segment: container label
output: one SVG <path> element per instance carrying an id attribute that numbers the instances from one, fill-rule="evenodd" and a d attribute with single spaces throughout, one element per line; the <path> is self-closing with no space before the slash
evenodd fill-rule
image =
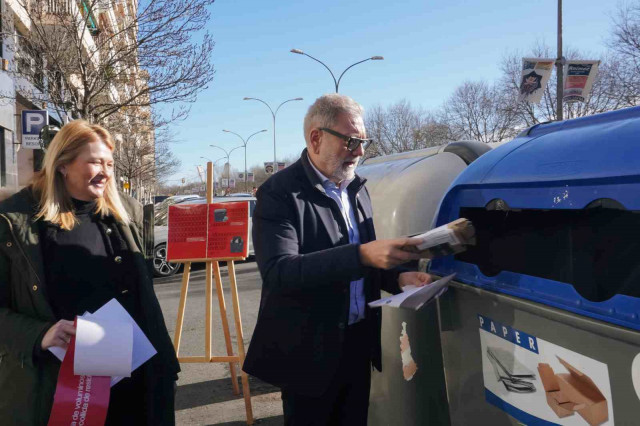
<path id="1" fill-rule="evenodd" d="M 483 375 L 486 400 L 518 420 L 528 425 L 614 425 L 610 383 L 607 365 L 600 362 L 546 341 L 509 325 L 501 323 L 482 315 L 478 315 L 480 339 L 481 340 Z"/>

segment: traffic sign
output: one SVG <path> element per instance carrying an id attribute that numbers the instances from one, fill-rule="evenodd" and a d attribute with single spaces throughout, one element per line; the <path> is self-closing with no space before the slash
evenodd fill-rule
<path id="1" fill-rule="evenodd" d="M 41 149 L 39 133 L 44 126 L 48 125 L 48 112 L 44 110 L 22 110 L 22 147 L 28 149 Z"/>

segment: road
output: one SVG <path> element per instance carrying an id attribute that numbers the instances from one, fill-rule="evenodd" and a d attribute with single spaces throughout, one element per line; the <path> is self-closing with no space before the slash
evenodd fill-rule
<path id="1" fill-rule="evenodd" d="M 228 364 L 217 363 L 215 364 L 181 364 L 181 371 L 176 398 L 176 421 L 178 425 L 245 425 L 245 407 L 242 395 L 233 395 Z M 190 279 L 180 351 L 181 356 L 204 356 L 205 304 L 205 270 L 203 265 L 196 265 Z M 248 347 L 255 325 L 258 311 L 261 289 L 261 280 L 255 262 L 243 262 L 236 264 L 236 273 L 245 346 Z M 279 389 L 251 377 L 250 384 L 254 417 L 259 425 L 283 425 L 282 406 Z M 154 279 L 154 287 L 160 303 L 170 335 L 173 340 L 180 295 L 182 274 L 178 273 L 174 277 Z M 226 351 L 214 283 L 212 355 L 226 356 Z M 235 353 L 236 334 L 226 266 L 221 267 L 228 319 Z"/>

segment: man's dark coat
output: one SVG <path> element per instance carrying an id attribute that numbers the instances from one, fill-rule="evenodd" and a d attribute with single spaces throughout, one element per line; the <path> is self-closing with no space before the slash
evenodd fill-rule
<path id="1" fill-rule="evenodd" d="M 263 281 L 263 287 L 258 320 L 243 367 L 246 372 L 274 385 L 287 388 L 296 393 L 318 396 L 326 390 L 336 371 L 342 352 L 345 329 L 348 325 L 350 282 L 365 277 L 365 296 L 367 302 L 380 298 L 380 288 L 393 293 L 398 293 L 397 270 L 386 271 L 362 266 L 358 244 L 350 244 L 347 227 L 336 202 L 327 195 L 318 176 L 312 168 L 305 149 L 298 161 L 270 178 L 258 190 L 256 207 L 253 217 L 253 241 L 258 265 Z M 357 221 L 362 245 L 375 239 L 370 197 L 364 185 L 365 180 L 357 176 L 346 189 Z M 372 362 L 381 371 L 381 350 L 380 343 L 381 313 L 379 309 L 372 310 L 367 307 L 366 316 L 369 331 Z"/>

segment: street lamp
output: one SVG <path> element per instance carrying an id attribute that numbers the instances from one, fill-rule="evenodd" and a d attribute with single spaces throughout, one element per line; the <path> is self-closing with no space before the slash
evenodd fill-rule
<path id="1" fill-rule="evenodd" d="M 274 156 L 273 169 L 272 173 L 275 174 L 277 170 L 276 149 L 276 116 L 279 109 L 285 104 L 292 101 L 300 101 L 304 99 L 302 97 L 289 99 L 283 102 L 276 108 L 275 113 L 273 110 L 264 100 L 258 98 L 248 97 L 244 97 L 243 100 L 254 100 L 258 101 L 262 103 L 268 107 L 272 115 L 273 121 L 273 130 L 274 152 Z"/>
<path id="2" fill-rule="evenodd" d="M 333 79 L 335 86 L 336 93 L 338 93 L 339 84 L 341 79 L 346 72 L 351 68 L 361 63 L 371 60 L 384 60 L 383 56 L 373 56 L 357 62 L 353 64 L 348 67 L 342 72 L 337 80 L 336 80 L 335 76 L 329 67 L 321 61 L 314 57 L 298 49 L 291 49 L 290 52 L 297 54 L 304 55 L 314 60 L 324 66 L 330 73 Z"/>
<path id="3" fill-rule="evenodd" d="M 214 145 L 209 145 L 212 147 L 220 149 L 224 152 L 225 152 L 225 156 L 227 160 L 227 164 L 229 164 L 227 176 L 227 192 L 228 194 L 230 179 L 230 162 L 229 158 L 231 153 L 235 150 L 242 147 L 243 146 L 239 146 L 234 148 L 229 151 L 228 151 L 221 147 Z"/>
<path id="4" fill-rule="evenodd" d="M 244 149 L 244 184 L 245 192 L 247 192 L 247 161 L 246 152 L 247 145 L 250 139 L 255 135 L 259 133 L 265 132 L 268 130 L 264 129 L 262 130 L 254 133 L 245 139 L 237 133 L 233 132 L 232 131 L 223 129 L 223 132 L 225 132 L 233 134 L 237 136 L 242 140 Z"/>
<path id="5" fill-rule="evenodd" d="M 225 159 L 227 157 L 222 157 L 214 161 L 207 157 L 201 156 L 200 158 L 207 160 L 207 161 L 212 163 L 213 181 L 213 191 L 215 196 L 215 181 L 216 183 L 215 174 L 215 165 L 216 165 L 218 161 Z"/>

